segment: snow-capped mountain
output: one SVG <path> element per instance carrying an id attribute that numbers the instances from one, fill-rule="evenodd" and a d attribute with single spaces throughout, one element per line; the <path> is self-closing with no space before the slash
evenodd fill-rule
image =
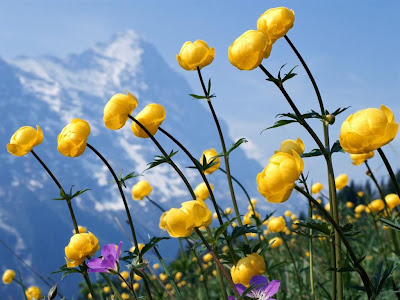
<path id="1" fill-rule="evenodd" d="M 108 130 L 103 123 L 103 108 L 113 94 L 130 90 L 139 100 L 138 112 L 148 103 L 161 103 L 166 109 L 167 117 L 162 126 L 184 144 L 197 159 L 204 150 L 213 147 L 220 151 L 220 143 L 211 114 L 200 102 L 187 95 L 192 92 L 185 79 L 170 68 L 152 45 L 141 39 L 131 30 L 115 36 L 110 43 L 99 44 L 80 54 L 71 55 L 63 59 L 49 56 L 43 57 L 21 57 L 6 61 L 0 59 L 0 110 L 3 121 L 0 125 L 0 180 L 0 237 L 19 255 L 43 275 L 48 275 L 64 263 L 64 249 L 72 233 L 72 225 L 65 202 L 51 200 L 58 197 L 58 189 L 52 180 L 31 154 L 21 157 L 15 157 L 7 153 L 5 145 L 18 127 L 40 125 L 44 132 L 44 142 L 34 149 L 68 191 L 72 185 L 74 190 L 91 189 L 73 201 L 78 223 L 85 226 L 99 238 L 100 244 L 124 242 L 123 251 L 130 248 L 129 242 L 116 224 L 114 215 L 125 225 L 126 216 L 116 185 L 109 182 L 113 179 L 107 169 L 94 153 L 89 149 L 79 158 L 67 158 L 57 152 L 56 136 L 72 118 L 81 118 L 90 122 L 91 132 L 88 142 L 107 158 L 117 173 L 127 174 L 134 171 L 140 175 L 159 152 L 149 139 L 140 139 L 131 134 L 130 121 L 119 131 Z M 190 195 L 179 177 L 169 165 L 162 165 L 144 173 L 144 177 L 129 180 L 125 191 L 139 236 L 140 242 L 147 242 L 147 236 L 166 235 L 158 227 L 160 212 L 147 201 L 138 202 L 131 200 L 130 187 L 140 179 L 147 179 L 153 187 L 151 198 L 167 208 L 179 206 L 180 202 L 190 200 Z M 240 148 L 231 153 L 231 172 L 246 186 L 252 196 L 261 198 L 256 190 L 255 176 L 261 169 L 258 163 L 247 158 Z M 18 269 L 27 285 L 36 284 L 45 290 L 46 286 L 21 265 L 6 248 L 0 245 L 0 272 L 7 268 Z M 215 185 L 215 196 L 222 207 L 231 206 L 226 178 L 222 172 L 217 172 L 208 179 Z M 181 150 L 173 157 L 194 187 L 202 181 L 196 170 L 185 168 L 192 165 Z M 77 293 L 76 284 L 82 278 L 73 274 L 60 283 L 60 274 L 51 277 L 59 282 L 61 291 L 69 298 Z M 173 240 L 164 242 L 160 247 L 166 257 L 171 259 L 175 254 L 175 244 Z M 19 297 L 21 292 L 16 287 L 0 285 L 0 294 Z M 180 149 L 159 132 L 156 136 L 167 151 Z M 244 214 L 248 204 L 242 192 L 236 187 L 237 198 Z M 226 136 L 228 148 L 233 142 Z M 222 123 L 223 131 L 227 133 L 226 126 Z"/>

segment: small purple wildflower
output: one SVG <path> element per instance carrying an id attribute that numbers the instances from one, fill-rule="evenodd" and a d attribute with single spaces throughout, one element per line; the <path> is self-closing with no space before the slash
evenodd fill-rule
<path id="1" fill-rule="evenodd" d="M 269 283 L 267 278 L 262 276 L 253 276 L 250 281 L 250 284 L 256 287 L 245 296 L 253 298 L 260 300 L 276 300 L 272 297 L 278 292 L 280 285 L 280 281 L 274 280 Z M 241 296 L 246 289 L 245 285 L 239 284 L 235 284 L 236 287 Z M 228 296 L 228 300 L 234 300 L 237 299 L 231 296 Z"/>
<path id="2" fill-rule="evenodd" d="M 89 273 L 119 273 L 119 263 L 118 263 L 121 252 L 122 240 L 119 244 L 118 249 L 115 244 L 110 244 L 103 246 L 101 252 L 102 258 L 94 258 L 90 259 L 87 263 Z"/>

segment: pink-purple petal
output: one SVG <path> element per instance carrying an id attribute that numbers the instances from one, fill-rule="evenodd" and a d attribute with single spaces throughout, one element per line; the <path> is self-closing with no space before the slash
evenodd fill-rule
<path id="1" fill-rule="evenodd" d="M 240 295 L 244 294 L 243 293 L 246 289 L 246 287 L 244 285 L 240 284 L 235 284 L 235 286 Z"/>
<path id="2" fill-rule="evenodd" d="M 277 280 L 272 280 L 265 289 L 265 293 L 267 297 L 271 297 L 277 293 L 280 287 L 280 284 L 281 282 Z"/>
<path id="3" fill-rule="evenodd" d="M 110 255 L 112 255 L 116 260 L 116 254 L 115 244 L 109 244 L 102 247 L 101 254 L 103 258 L 108 257 Z"/>
<path id="4" fill-rule="evenodd" d="M 255 276 L 253 276 L 250 281 L 250 285 L 257 287 L 254 289 L 255 291 L 262 290 L 268 285 L 268 279 L 266 277 L 257 275 Z"/>
<path id="5" fill-rule="evenodd" d="M 118 246 L 118 248 L 116 254 L 116 261 L 118 261 L 121 254 L 121 247 L 123 243 L 121 240 Z"/>

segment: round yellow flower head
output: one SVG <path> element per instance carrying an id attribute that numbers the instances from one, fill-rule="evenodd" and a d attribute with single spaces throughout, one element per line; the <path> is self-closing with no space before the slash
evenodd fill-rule
<path id="1" fill-rule="evenodd" d="M 272 47 L 272 43 L 270 39 L 267 35 L 260 31 L 254 30 L 248 30 L 235 40 L 231 45 L 228 50 L 228 57 L 231 64 L 241 70 L 252 70 L 258 67 L 261 63 L 264 58 L 268 58 L 270 54 Z"/>
<path id="2" fill-rule="evenodd" d="M 183 274 L 181 272 L 177 272 L 175 275 L 175 280 L 178 281 L 181 279 Z"/>
<path id="3" fill-rule="evenodd" d="M 252 210 L 250 210 L 244 215 L 243 219 L 243 223 L 244 225 L 251 224 L 253 219 L 250 217 L 254 216 L 254 214 Z M 256 217 L 260 219 L 260 215 L 256 210 L 255 215 Z"/>
<path id="4" fill-rule="evenodd" d="M 210 64 L 214 60 L 215 52 L 214 46 L 210 49 L 207 43 L 202 40 L 197 40 L 193 43 L 189 41 L 184 43 L 180 51 L 179 55 L 175 55 L 179 64 L 183 69 L 188 70 L 196 70 L 198 66 L 200 69 Z"/>
<path id="5" fill-rule="evenodd" d="M 2 282 L 5 284 L 8 284 L 12 283 L 12 282 L 15 277 L 15 272 L 13 270 L 9 269 L 7 269 L 3 274 L 2 278 Z"/>
<path id="6" fill-rule="evenodd" d="M 143 180 L 141 180 L 132 187 L 132 198 L 135 200 L 142 200 L 144 197 L 149 196 L 152 191 L 152 186 L 147 181 Z"/>
<path id="7" fill-rule="evenodd" d="M 279 217 L 272 217 L 269 219 L 268 226 L 268 230 L 273 233 L 280 232 L 284 231 L 286 227 L 286 223 L 285 219 L 281 216 Z"/>
<path id="8" fill-rule="evenodd" d="M 161 273 L 160 272 L 159 277 L 161 281 L 165 281 L 168 277 L 165 273 Z"/>
<path id="9" fill-rule="evenodd" d="M 202 155 L 200 159 L 200 163 L 203 164 L 203 156 L 205 156 L 207 163 L 210 163 L 214 157 L 218 155 L 218 154 L 215 148 L 211 148 L 206 150 L 202 153 Z M 220 157 L 216 157 L 213 162 L 215 163 L 217 164 L 215 164 L 203 172 L 207 175 L 210 174 L 219 169 L 221 162 Z"/>
<path id="10" fill-rule="evenodd" d="M 130 299 L 130 297 L 128 293 L 123 292 L 122 294 L 121 292 L 121 298 L 125 300 Z"/>
<path id="11" fill-rule="evenodd" d="M 37 129 L 36 131 L 33 127 L 28 126 L 24 126 L 18 129 L 12 136 L 8 145 L 7 143 L 7 151 L 11 154 L 18 156 L 23 156 L 30 152 L 34 147 L 42 143 L 43 139 L 43 133 L 40 126 L 36 125 Z"/>
<path id="12" fill-rule="evenodd" d="M 347 186 L 348 180 L 348 176 L 345 174 L 339 174 L 335 179 L 336 190 L 340 190 Z"/>
<path id="13" fill-rule="evenodd" d="M 356 214 L 360 214 L 365 210 L 366 206 L 362 204 L 360 204 L 356 206 L 354 210 L 354 211 Z"/>
<path id="14" fill-rule="evenodd" d="M 187 237 L 193 232 L 194 228 L 194 224 L 190 218 L 190 214 L 180 209 L 175 208 L 171 208 L 170 210 L 166 212 L 165 219 L 165 228 L 168 232 L 171 237 Z"/>
<path id="15" fill-rule="evenodd" d="M 293 27 L 295 19 L 294 11 L 285 7 L 278 7 L 269 9 L 262 14 L 259 18 L 257 22 L 257 29 L 263 32 L 269 36 L 273 43 L 278 39 L 286 35 L 289 30 Z"/>
<path id="16" fill-rule="evenodd" d="M 232 208 L 228 207 L 224 210 L 224 212 L 227 216 L 228 215 L 232 213 Z"/>
<path id="17" fill-rule="evenodd" d="M 385 200 L 389 208 L 392 209 L 396 207 L 396 206 L 400 204 L 400 199 L 398 195 L 396 194 L 389 194 L 385 196 Z"/>
<path id="18" fill-rule="evenodd" d="M 212 253 L 206 253 L 203 257 L 203 261 L 207 263 L 208 262 L 212 260 L 213 258 L 211 254 Z"/>
<path id="19" fill-rule="evenodd" d="M 256 253 L 252 253 L 243 258 L 238 261 L 236 265 L 231 268 L 231 275 L 232 279 L 235 284 L 242 284 L 247 287 L 248 287 L 251 278 L 256 275 L 262 275 L 264 272 L 266 267 L 265 263 L 263 259 L 260 255 Z"/>
<path id="20" fill-rule="evenodd" d="M 367 160 L 373 157 L 374 157 L 374 153 L 372 150 L 371 152 L 359 154 L 350 154 L 350 156 L 352 160 L 352 164 L 357 166 L 363 163 Z"/>
<path id="21" fill-rule="evenodd" d="M 292 214 L 293 213 L 289 210 L 287 210 L 284 212 L 284 216 L 286 217 L 290 217 Z"/>
<path id="22" fill-rule="evenodd" d="M 69 244 L 65 247 L 65 251 L 67 267 L 72 268 L 70 267 L 75 267 L 83 263 L 87 255 L 88 256 L 93 256 L 100 248 L 98 240 L 91 232 L 87 233 L 81 233 L 73 235 L 70 240 Z"/>
<path id="23" fill-rule="evenodd" d="M 362 198 L 364 196 L 364 192 L 360 191 L 358 191 L 357 194 L 358 197 Z"/>
<path id="24" fill-rule="evenodd" d="M 297 180 L 301 174 L 304 168 L 304 164 L 302 159 L 296 152 L 292 150 L 292 155 L 282 152 L 276 153 L 270 158 L 269 163 L 262 172 L 257 175 L 258 192 L 266 198 L 268 202 L 277 203 L 285 202 L 289 198 Z"/>
<path id="25" fill-rule="evenodd" d="M 84 120 L 80 119 L 73 119 L 69 124 L 65 126 L 57 138 L 58 147 L 57 148 L 58 151 L 65 156 L 72 157 L 77 157 L 81 155 L 85 151 L 87 143 L 87 139 L 90 133 L 90 128 L 89 123 Z"/>
<path id="26" fill-rule="evenodd" d="M 131 114 L 133 110 L 138 106 L 138 102 L 135 96 L 128 92 L 127 91 L 127 95 L 120 93 L 116 94 L 109 100 L 104 108 L 104 114 L 103 118 L 105 126 L 109 129 L 117 130 L 123 127 L 128 119 L 128 114 Z"/>
<path id="27" fill-rule="evenodd" d="M 79 225 L 78 224 L 78 229 L 79 233 L 85 233 L 87 232 L 87 228 L 83 226 Z M 76 234 L 75 229 L 73 229 L 73 234 Z"/>
<path id="28" fill-rule="evenodd" d="M 370 212 L 375 213 L 380 211 L 384 209 L 385 207 L 385 205 L 382 199 L 378 199 L 374 200 L 366 207 L 369 208 Z"/>
<path id="29" fill-rule="evenodd" d="M 193 222 L 195 228 L 196 227 L 209 226 L 212 222 L 212 214 L 208 207 L 207 206 L 203 201 L 193 200 L 192 201 L 188 201 L 181 203 L 182 207 L 181 206 L 181 210 L 189 214 L 192 222 Z"/>
<path id="30" fill-rule="evenodd" d="M 160 265 L 158 263 L 154 263 L 156 264 L 152 264 L 154 265 L 152 266 L 154 270 L 156 270 L 160 268 Z"/>
<path id="31" fill-rule="evenodd" d="M 163 230 L 167 230 L 166 225 L 166 216 L 167 212 L 163 212 L 163 213 L 160 218 L 159 224 L 159 228 Z"/>
<path id="32" fill-rule="evenodd" d="M 194 191 L 195 195 L 196 195 L 197 199 L 203 200 L 203 201 L 207 199 L 210 195 L 210 193 L 205 183 L 203 182 L 197 186 Z M 211 189 L 213 192 L 214 188 L 213 184 L 210 184 Z"/>
<path id="33" fill-rule="evenodd" d="M 34 286 L 32 286 L 27 289 L 26 288 L 25 295 L 27 299 L 27 300 L 40 299 L 42 296 L 41 291 L 38 287 Z"/>
<path id="34" fill-rule="evenodd" d="M 318 182 L 314 184 L 313 183 L 311 190 L 312 194 L 316 194 L 320 192 L 324 187 L 322 183 Z"/>
<path id="35" fill-rule="evenodd" d="M 103 289 L 103 292 L 106 294 L 110 292 L 110 287 L 109 286 L 105 286 Z"/>
<path id="36" fill-rule="evenodd" d="M 303 154 L 305 149 L 305 147 L 303 141 L 299 138 L 296 139 L 298 140 L 293 140 L 289 139 L 282 142 L 278 151 L 275 151 L 275 153 L 282 152 L 289 153 L 287 154 L 292 154 L 292 150 L 296 151 L 299 155 Z"/>
<path id="37" fill-rule="evenodd" d="M 134 291 L 138 290 L 140 286 L 139 283 L 135 282 L 133 285 L 133 287 Z"/>
<path id="38" fill-rule="evenodd" d="M 346 202 L 346 207 L 350 209 L 354 207 L 354 203 L 349 201 Z"/>
<path id="39" fill-rule="evenodd" d="M 121 275 L 126 281 L 129 276 L 129 272 L 127 271 L 123 271 L 119 273 L 121 274 L 119 275 Z"/>
<path id="40" fill-rule="evenodd" d="M 145 244 L 141 243 L 138 243 L 138 248 L 140 252 L 143 248 L 144 248 Z M 133 252 L 135 251 L 136 247 L 134 246 L 133 245 L 130 249 L 130 252 L 134 253 Z"/>
<path id="41" fill-rule="evenodd" d="M 135 281 L 139 281 L 143 278 L 139 276 L 140 275 L 134 274 L 134 279 Z"/>
<path id="42" fill-rule="evenodd" d="M 398 131 L 398 123 L 395 123 L 393 112 L 382 104 L 380 109 L 374 108 L 368 108 L 357 112 L 349 116 L 342 124 L 339 137 L 340 143 L 343 149 L 348 153 L 355 154 L 367 153 L 375 150 L 387 144 L 394 139 Z"/>
<path id="43" fill-rule="evenodd" d="M 280 246 L 283 242 L 283 240 L 279 237 L 275 237 L 269 240 L 269 244 L 271 248 L 276 248 Z"/>
<path id="44" fill-rule="evenodd" d="M 326 203 L 328 204 L 325 204 L 324 209 L 325 207 L 325 210 L 329 212 L 330 210 L 330 203 Z"/>
<path id="45" fill-rule="evenodd" d="M 151 135 L 155 135 L 166 116 L 166 112 L 164 107 L 159 104 L 152 103 L 147 105 L 143 110 L 136 115 L 135 119 L 141 123 L 151 134 Z M 149 137 L 145 131 L 141 129 L 141 127 L 134 122 L 133 123 L 131 129 L 134 134 L 138 137 L 143 138 L 147 138 Z"/>

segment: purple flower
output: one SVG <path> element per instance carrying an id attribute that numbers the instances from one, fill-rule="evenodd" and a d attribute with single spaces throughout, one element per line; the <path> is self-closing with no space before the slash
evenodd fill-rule
<path id="1" fill-rule="evenodd" d="M 90 259 L 87 263 L 89 273 L 119 273 L 119 263 L 118 263 L 121 251 L 122 240 L 118 247 L 114 244 L 110 244 L 103 246 L 101 252 L 102 258 L 94 258 Z"/>
<path id="2" fill-rule="evenodd" d="M 280 281 L 274 280 L 269 283 L 266 277 L 260 276 L 253 276 L 250 281 L 250 285 L 254 286 L 255 288 L 249 292 L 246 296 L 252 298 L 263 300 L 276 300 L 272 297 L 278 292 L 280 285 Z M 239 284 L 235 284 L 236 287 L 241 296 L 246 289 L 245 285 Z M 234 300 L 237 299 L 231 296 L 228 296 L 228 300 Z"/>

